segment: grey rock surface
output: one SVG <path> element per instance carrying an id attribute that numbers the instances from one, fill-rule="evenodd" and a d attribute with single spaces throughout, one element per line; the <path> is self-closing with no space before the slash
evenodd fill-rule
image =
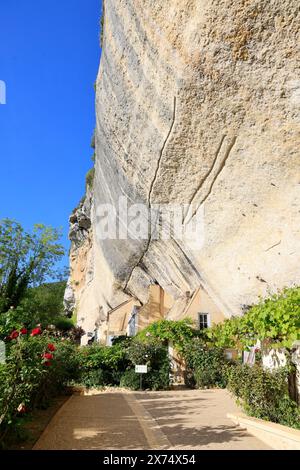
<path id="1" fill-rule="evenodd" d="M 299 3 L 295 0 L 134 0 L 106 0 L 102 57 L 96 85 L 95 177 L 90 218 L 93 235 L 90 248 L 93 252 L 93 278 L 88 287 L 88 297 L 96 299 L 105 312 L 132 294 L 145 303 L 149 283 L 157 282 L 181 304 L 186 291 L 194 291 L 201 283 L 226 316 L 241 314 L 244 305 L 251 304 L 261 295 L 300 282 L 299 260 L 300 242 L 300 157 Z M 126 196 L 131 203 L 142 203 L 151 208 L 156 203 L 191 204 L 204 214 L 204 243 L 193 249 L 183 240 L 101 240 L 97 228 L 99 221 L 98 210 L 104 202 L 118 206 L 120 196 Z M 83 206 L 76 219 L 72 215 L 71 238 L 75 245 L 82 243 L 82 236 L 89 227 L 89 213 Z M 79 311 L 86 310 L 81 296 Z M 126 223 L 122 212 L 118 222 Z"/>

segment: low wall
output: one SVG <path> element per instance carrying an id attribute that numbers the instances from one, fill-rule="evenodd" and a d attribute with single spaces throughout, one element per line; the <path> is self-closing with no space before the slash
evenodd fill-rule
<path id="1" fill-rule="evenodd" d="M 289 427 L 274 423 L 251 417 L 241 413 L 232 414 L 230 413 L 226 416 L 231 419 L 234 423 L 239 425 L 253 435 L 274 449 L 279 450 L 300 450 L 300 431 Z"/>

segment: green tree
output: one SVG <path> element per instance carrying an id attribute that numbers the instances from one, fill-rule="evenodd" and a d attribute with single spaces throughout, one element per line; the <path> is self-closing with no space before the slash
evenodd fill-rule
<path id="1" fill-rule="evenodd" d="M 57 261 L 61 258 L 64 253 L 63 247 L 59 242 L 61 235 L 60 231 L 54 228 L 39 224 L 34 225 L 32 232 L 26 232 L 22 226 L 18 222 L 8 219 L 4 219 L 0 221 L 0 313 L 4 313 L 11 307 L 17 307 L 25 296 L 29 287 L 34 287 L 40 285 L 48 278 L 56 276 L 55 266 Z"/>

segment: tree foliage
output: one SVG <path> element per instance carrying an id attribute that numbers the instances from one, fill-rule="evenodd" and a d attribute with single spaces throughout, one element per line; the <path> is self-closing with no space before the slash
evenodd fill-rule
<path id="1" fill-rule="evenodd" d="M 0 313 L 6 312 L 11 307 L 17 307 L 26 294 L 28 288 L 42 284 L 47 278 L 57 276 L 54 266 L 64 253 L 63 247 L 59 242 L 61 235 L 59 230 L 40 224 L 36 224 L 31 232 L 26 232 L 22 226 L 18 222 L 8 219 L 4 219 L 0 221 Z"/>

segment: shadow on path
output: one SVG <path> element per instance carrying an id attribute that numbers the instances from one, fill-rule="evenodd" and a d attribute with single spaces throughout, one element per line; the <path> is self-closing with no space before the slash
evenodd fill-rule
<path id="1" fill-rule="evenodd" d="M 177 391 L 157 392 L 141 392 L 136 394 L 137 398 L 149 413 L 155 418 L 161 429 L 175 449 L 259 449 L 267 449 L 266 445 L 233 423 L 226 415 L 231 412 L 237 411 L 236 405 L 226 390 L 186 390 L 182 391 L 176 390 Z"/>

